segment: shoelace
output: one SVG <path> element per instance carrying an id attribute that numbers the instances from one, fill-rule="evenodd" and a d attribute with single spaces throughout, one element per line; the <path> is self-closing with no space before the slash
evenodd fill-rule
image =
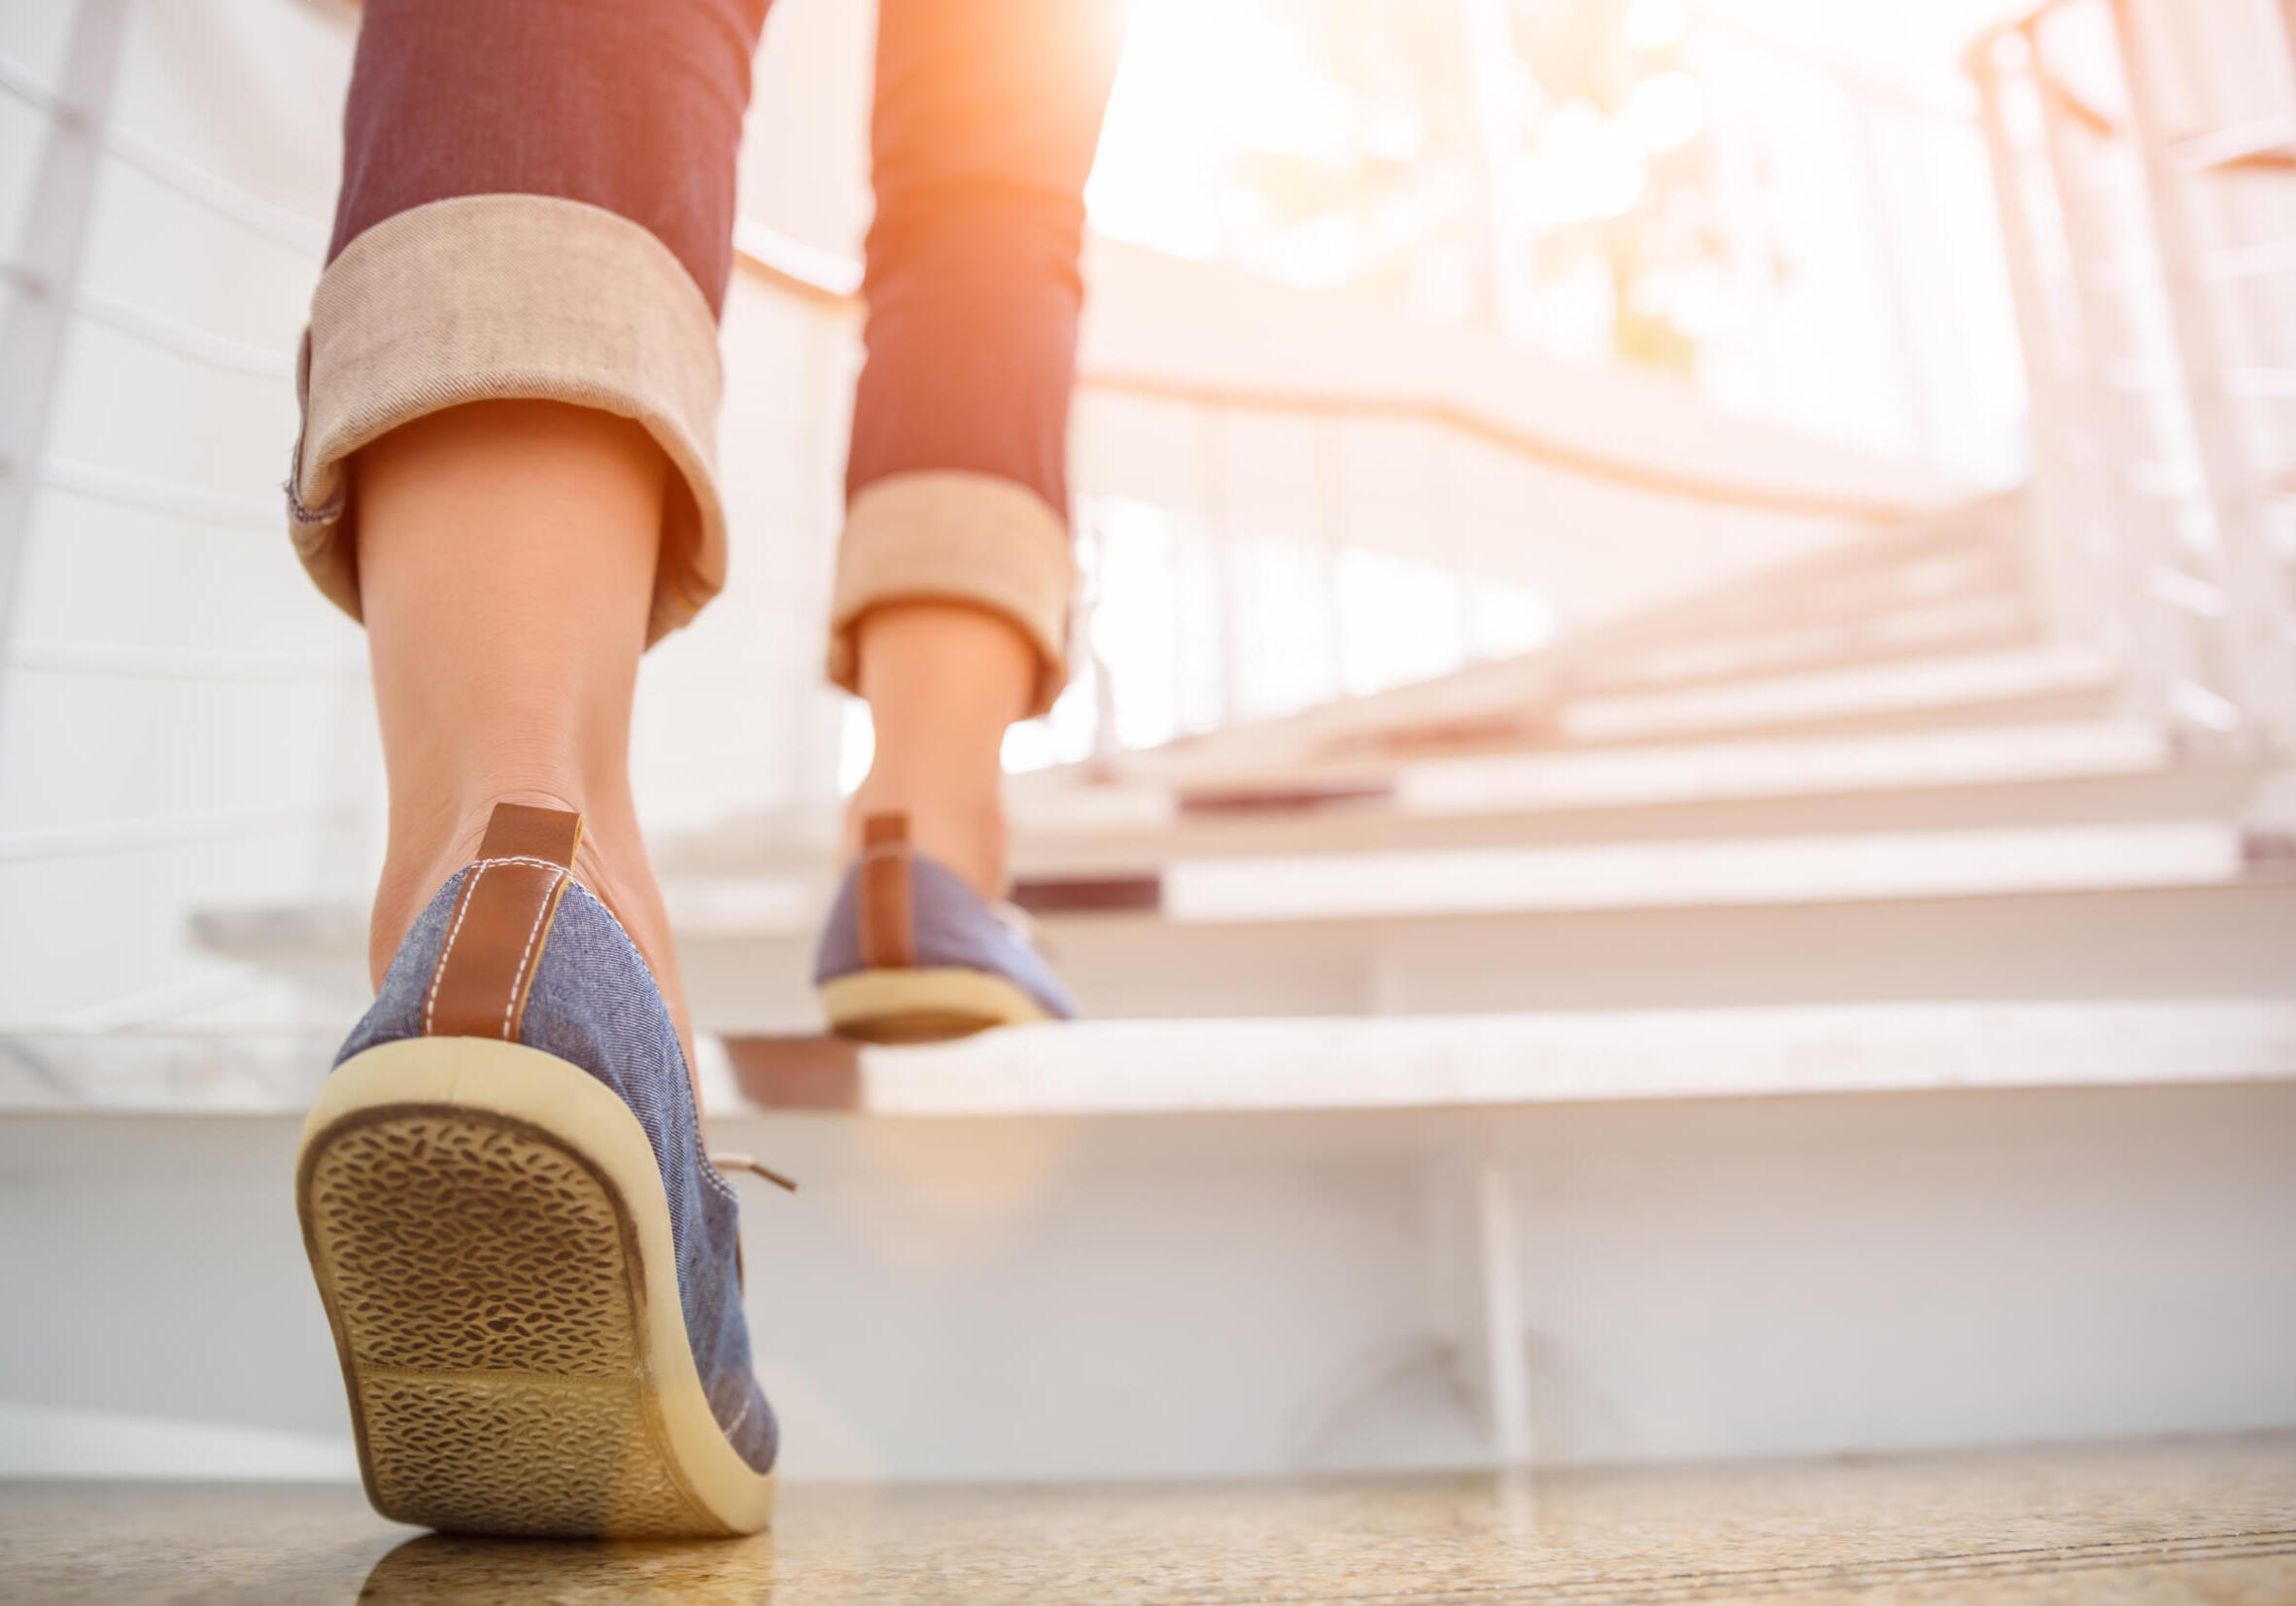
<path id="1" fill-rule="evenodd" d="M 798 1182 L 764 1165 L 754 1157 L 743 1152 L 711 1153 L 708 1157 L 711 1164 L 721 1172 L 742 1171 L 754 1174 L 792 1193 L 798 1191 Z"/>
<path id="2" fill-rule="evenodd" d="M 1015 933 L 1031 949 L 1047 958 L 1058 958 L 1057 953 L 1044 934 L 1042 926 L 1032 914 L 1017 904 L 1008 901 L 1001 901 L 988 906 L 991 915 Z"/>

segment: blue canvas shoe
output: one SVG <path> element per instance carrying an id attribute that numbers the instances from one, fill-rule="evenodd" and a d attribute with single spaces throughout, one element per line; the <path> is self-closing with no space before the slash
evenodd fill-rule
<path id="1" fill-rule="evenodd" d="M 814 977 L 833 1033 L 872 1042 L 918 1042 L 961 1037 L 994 1026 L 1077 1016 L 1077 1004 L 1036 950 L 1020 924 L 988 906 L 955 873 L 910 847 L 907 816 L 883 813 L 865 820 L 863 855 L 846 877 L 831 911 L 817 953 Z"/>
<path id="2" fill-rule="evenodd" d="M 476 860 L 440 890 L 402 943 L 374 1005 L 347 1042 L 305 1127 L 296 1175 L 302 1230 L 344 1369 L 366 1490 L 379 1512 L 400 1521 L 460 1531 L 565 1536 L 681 1536 L 754 1532 L 771 1519 L 778 1428 L 753 1375 L 739 1290 L 737 1205 L 730 1185 L 703 1150 L 685 1059 L 663 1000 L 640 955 L 612 914 L 569 874 L 581 819 L 561 811 L 499 805 Z"/>

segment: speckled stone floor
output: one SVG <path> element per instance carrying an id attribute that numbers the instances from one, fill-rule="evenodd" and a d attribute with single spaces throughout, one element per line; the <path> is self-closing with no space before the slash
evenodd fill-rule
<path id="1" fill-rule="evenodd" d="M 2296 1434 L 2218 1440 L 1802 1463 L 1349 1480 L 1306 1484 L 886 1488 L 802 1486 L 787 1490 L 775 1532 L 745 1541 L 686 1545 L 589 1545 L 488 1541 L 411 1532 L 373 1518 L 354 1488 L 0 1483 L 0 1598 L 9 1601 L 594 1601 L 1179 1603 L 1438 1603 L 1746 1601 L 1938 1603 L 2210 1603 L 2274 1606 L 2296 1602 Z"/>

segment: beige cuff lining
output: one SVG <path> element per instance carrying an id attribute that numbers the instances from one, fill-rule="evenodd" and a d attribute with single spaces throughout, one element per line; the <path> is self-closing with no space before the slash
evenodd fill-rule
<path id="1" fill-rule="evenodd" d="M 853 627 L 868 610 L 889 602 L 933 599 L 960 602 L 990 611 L 1015 626 L 1038 651 L 1043 668 L 1030 718 L 1047 711 L 1067 681 L 1066 634 L 1075 569 L 1065 522 L 1041 496 L 1012 481 L 977 471 L 936 470 L 894 474 L 866 486 L 850 504 L 838 552 L 828 666 L 829 679 L 848 691 L 858 692 Z"/>
<path id="2" fill-rule="evenodd" d="M 360 234 L 325 272 L 316 290 L 297 379 L 304 419 L 288 491 L 291 530 L 298 553 L 323 592 L 356 618 L 360 615 L 355 516 L 346 466 L 353 453 L 403 424 L 457 405 L 490 399 L 552 399 L 627 417 L 644 426 L 679 471 L 667 511 L 647 641 L 686 623 L 724 584 L 727 533 L 714 469 L 715 423 L 722 383 L 715 319 L 677 256 L 642 226 L 598 206 L 541 195 L 489 194 L 443 199 L 394 216 Z"/>

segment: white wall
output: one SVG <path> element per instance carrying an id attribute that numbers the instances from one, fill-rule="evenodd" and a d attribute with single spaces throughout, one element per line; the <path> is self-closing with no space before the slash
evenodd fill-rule
<path id="1" fill-rule="evenodd" d="M 295 427 L 289 361 L 324 247 L 350 36 L 347 15 L 279 0 L 188 0 L 132 8 L 88 226 L 79 308 L 69 329 L 0 694 L 0 1022 L 120 1023 L 212 1002 L 232 1019 L 291 1019 L 296 1006 L 281 989 L 243 985 L 185 940 L 188 911 L 214 901 L 354 896 L 370 875 L 376 791 L 355 628 L 314 599 L 287 545 L 277 489 Z M 74 9 L 45 4 L 0 10 L 0 52 L 35 83 L 55 81 Z M 45 126 L 11 95 L 12 157 L 0 208 L 14 231 Z M 157 339 L 89 311 L 88 300 L 161 326 Z M 189 188 L 154 177 L 154 166 L 190 172 Z"/>

